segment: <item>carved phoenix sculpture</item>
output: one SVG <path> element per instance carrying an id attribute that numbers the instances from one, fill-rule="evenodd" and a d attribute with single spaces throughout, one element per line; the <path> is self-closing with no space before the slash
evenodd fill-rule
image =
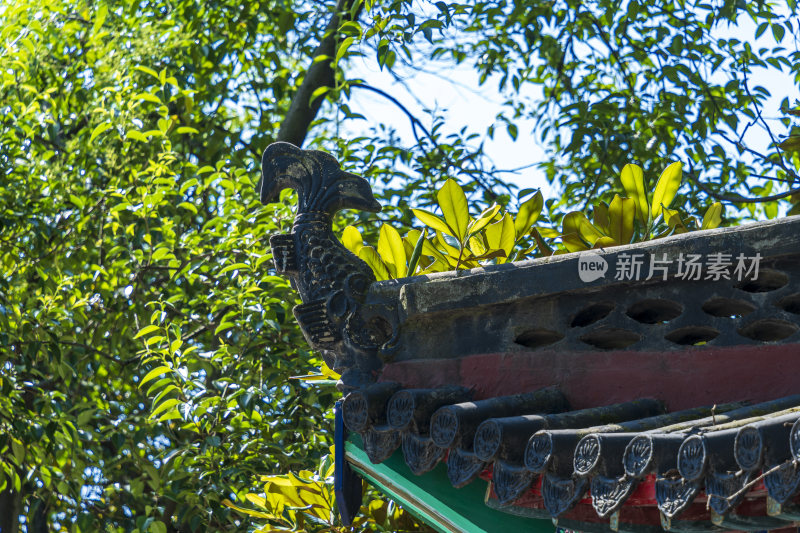
<path id="1" fill-rule="evenodd" d="M 327 364 L 342 375 L 339 388 L 348 391 L 372 382 L 380 364 L 377 354 L 381 346 L 393 337 L 393 326 L 383 317 L 373 313 L 363 305 L 368 287 L 376 280 L 370 268 L 341 244 L 332 231 L 332 216 L 340 210 L 349 208 L 372 212 L 381 210 L 366 179 L 342 170 L 334 157 L 321 151 L 301 149 L 291 144 L 280 142 L 269 146 L 263 154 L 260 196 L 262 203 L 274 202 L 283 188 L 294 188 L 298 194 L 297 212 L 291 233 L 275 235 L 270 238 L 276 272 L 290 277 L 303 302 L 292 310 L 310 346 L 320 351 Z"/>

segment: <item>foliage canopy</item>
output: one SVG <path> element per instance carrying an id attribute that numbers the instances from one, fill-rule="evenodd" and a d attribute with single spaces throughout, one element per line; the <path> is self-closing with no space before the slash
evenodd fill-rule
<path id="1" fill-rule="evenodd" d="M 439 189 L 453 177 L 474 213 L 497 208 L 526 215 L 526 224 L 501 226 L 497 243 L 537 221 L 567 226 L 566 211 L 613 203 L 628 187 L 617 178 L 629 162 L 645 165 L 643 190 L 661 194 L 652 179 L 675 158 L 684 162 L 690 179 L 675 193 L 673 208 L 703 213 L 716 197 L 773 217 L 798 184 L 797 134 L 787 116 L 773 122 L 762 108 L 769 90 L 755 83 L 760 68 L 788 71 L 796 83 L 800 74 L 796 3 L 546 0 L 432 3 L 401 0 L 278 1 L 184 0 L 109 1 L 21 0 L 0 7 L 0 472 L 0 531 L 248 531 L 248 517 L 237 510 L 265 474 L 315 468 L 330 444 L 330 407 L 338 394 L 333 386 L 291 379 L 323 364 L 307 347 L 290 314 L 297 297 L 285 280 L 273 275 L 268 236 L 290 230 L 293 195 L 283 194 L 282 203 L 259 207 L 255 193 L 260 153 L 274 139 L 320 147 L 336 153 L 347 169 L 370 178 L 388 208 L 383 216 L 405 231 L 415 224 L 411 207 L 434 211 Z M 348 105 L 367 90 L 400 103 L 393 94 L 351 74 L 355 58 L 362 57 L 400 76 L 409 69 L 470 64 L 483 84 L 495 83 L 507 102 L 494 128 L 446 134 L 446 117 L 433 112 L 421 118 L 410 115 L 419 142 L 403 144 L 390 124 L 368 124 L 362 137 L 337 138 L 340 122 L 361 120 Z M 552 157 L 541 169 L 563 192 L 561 197 L 520 204 L 481 145 L 501 127 L 516 139 L 519 119 L 532 115 Z M 747 17 L 766 43 L 760 51 L 747 41 L 714 33 Z M 368 241 L 377 242 L 379 226 L 356 212 L 338 217 L 339 228 L 358 221 Z M 750 146 L 751 134 L 768 125 L 773 137 L 762 147 Z M 450 224 L 464 237 L 477 228 L 459 214 Z M 764 202 L 748 205 L 740 195 L 751 195 Z M 786 113 L 795 105 L 787 94 Z"/>

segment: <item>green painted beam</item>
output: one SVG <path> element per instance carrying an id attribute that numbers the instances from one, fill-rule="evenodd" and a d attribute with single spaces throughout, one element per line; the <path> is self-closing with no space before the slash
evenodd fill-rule
<path id="1" fill-rule="evenodd" d="M 555 529 L 551 521 L 525 518 L 498 511 L 485 505 L 487 485 L 483 480 L 477 480 L 460 489 L 454 488 L 447 479 L 446 466 L 442 462 L 432 471 L 420 476 L 414 475 L 405 463 L 399 451 L 381 464 L 372 464 L 364 451 L 360 436 L 352 434 L 346 443 L 346 458 L 354 470 L 371 484 L 430 526 L 442 533 L 487 533 L 524 531 L 534 533 L 543 532 L 552 533 Z"/>

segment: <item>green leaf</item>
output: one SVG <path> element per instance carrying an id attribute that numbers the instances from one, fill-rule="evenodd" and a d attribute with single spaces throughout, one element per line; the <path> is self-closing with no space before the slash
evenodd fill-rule
<path id="1" fill-rule="evenodd" d="M 582 243 L 586 243 L 590 247 L 594 245 L 597 240 L 603 236 L 601 232 L 593 226 L 584 213 L 580 211 L 575 211 L 566 214 L 563 219 L 562 224 L 562 233 L 566 236 L 571 237 L 562 240 L 570 251 L 577 251 L 570 248 L 575 247 L 581 249 L 585 249 L 583 244 L 578 246 L 575 237 L 579 238 Z"/>
<path id="2" fill-rule="evenodd" d="M 167 373 L 172 372 L 171 368 L 167 366 L 159 366 L 149 371 L 142 379 L 139 384 L 140 388 L 144 386 L 144 384 L 158 377 Z"/>
<path id="3" fill-rule="evenodd" d="M 162 101 L 156 96 L 152 94 L 148 93 L 140 93 L 135 96 L 135 98 L 157 104 L 162 104 Z"/>
<path id="4" fill-rule="evenodd" d="M 791 136 L 784 140 L 777 145 L 783 150 L 789 152 L 800 152 L 800 135 L 798 136 Z"/>
<path id="5" fill-rule="evenodd" d="M 314 90 L 309 98 L 309 106 L 318 98 L 325 95 L 326 93 L 330 91 L 330 87 L 322 86 Z"/>
<path id="6" fill-rule="evenodd" d="M 544 204 L 543 197 L 539 190 L 533 196 L 522 204 L 516 217 L 514 222 L 516 235 L 517 239 L 528 232 L 531 227 L 538 219 L 541 213 Z"/>
<path id="7" fill-rule="evenodd" d="M 413 214 L 424 224 L 436 231 L 439 231 L 455 237 L 455 231 L 449 227 L 445 221 L 436 215 L 424 209 L 412 209 Z"/>
<path id="8" fill-rule="evenodd" d="M 377 251 L 393 276 L 397 278 L 405 277 L 407 273 L 406 254 L 402 239 L 396 229 L 387 224 L 383 224 L 380 229 Z"/>
<path id="9" fill-rule="evenodd" d="M 163 522 L 159 520 L 155 520 L 150 524 L 149 531 L 151 533 L 167 533 L 167 526 Z"/>
<path id="10" fill-rule="evenodd" d="M 503 250 L 506 258 L 510 255 L 516 241 L 516 234 L 514 226 L 514 220 L 507 212 L 501 220 L 487 226 L 485 231 L 486 241 L 488 247 L 487 254 L 497 250 Z M 499 258 L 498 263 L 505 262 L 503 258 Z"/>
<path id="11" fill-rule="evenodd" d="M 126 138 L 128 139 L 146 143 L 149 142 L 148 137 L 140 131 L 135 130 L 131 130 L 126 133 Z"/>
<path id="12" fill-rule="evenodd" d="M 603 232 L 608 233 L 609 223 L 609 206 L 605 202 L 601 202 L 594 206 L 593 213 L 593 219 L 594 225 L 603 231 Z"/>
<path id="13" fill-rule="evenodd" d="M 358 256 L 358 252 L 363 246 L 363 238 L 358 229 L 348 224 L 343 231 L 342 238 L 342 242 L 345 247 L 354 254 Z"/>
<path id="14" fill-rule="evenodd" d="M 70 193 L 69 197 L 71 202 L 75 205 L 80 209 L 82 209 L 85 205 L 85 199 L 76 195 Z"/>
<path id="15" fill-rule="evenodd" d="M 609 235 L 619 244 L 627 244 L 631 241 L 634 231 L 634 221 L 636 209 L 634 200 L 629 198 L 622 198 L 616 194 L 608 209 L 609 225 Z"/>
<path id="16" fill-rule="evenodd" d="M 153 408 L 152 412 L 150 413 L 150 417 L 155 419 L 161 414 L 169 410 L 174 408 L 178 405 L 182 403 L 179 399 L 174 398 L 170 398 L 165 400 Z"/>
<path id="17" fill-rule="evenodd" d="M 437 194 L 437 198 L 445 220 L 454 233 L 452 236 L 456 238 L 461 243 L 465 242 L 467 234 L 467 228 L 469 223 L 468 202 L 462 188 L 453 179 L 448 179 Z"/>
<path id="18" fill-rule="evenodd" d="M 491 207 L 484 210 L 478 218 L 470 222 L 467 229 L 468 235 L 473 235 L 481 231 L 486 226 L 493 221 L 495 217 L 502 207 L 496 204 Z"/>
<path id="19" fill-rule="evenodd" d="M 621 173 L 621 180 L 627 195 L 635 201 L 636 208 L 638 216 L 643 225 L 647 226 L 649 219 L 649 205 L 644 184 L 642 168 L 634 164 L 626 164 Z"/>
<path id="20" fill-rule="evenodd" d="M 91 133 L 89 143 L 93 142 L 95 138 L 112 127 L 111 123 L 105 122 L 98 125 L 93 129 Z"/>
<path id="21" fill-rule="evenodd" d="M 135 65 L 132 69 L 137 70 L 146 73 L 153 77 L 157 80 L 159 79 L 159 74 L 154 70 L 148 67 L 141 65 Z"/>
<path id="22" fill-rule="evenodd" d="M 107 16 L 108 12 L 108 8 L 105 4 L 101 4 L 97 11 L 95 15 L 95 19 L 92 30 L 92 34 L 96 35 L 102 26 Z"/>
<path id="23" fill-rule="evenodd" d="M 416 268 L 419 262 L 425 240 L 425 232 L 420 232 L 408 263 L 408 274 L 413 276 L 415 274 Z"/>
<path id="24" fill-rule="evenodd" d="M 673 232 L 678 234 L 687 232 L 689 231 L 682 219 L 679 212 L 676 210 L 671 210 L 664 207 L 663 212 L 664 218 L 667 222 L 668 225 Z"/>
<path id="25" fill-rule="evenodd" d="M 722 206 L 721 202 L 714 202 L 705 212 L 700 229 L 703 230 L 716 228 L 721 224 Z"/>
<path id="26" fill-rule="evenodd" d="M 349 48 L 354 42 L 354 37 L 348 37 L 340 44 L 335 57 L 334 63 L 338 63 L 344 56 L 347 52 Z"/>
<path id="27" fill-rule="evenodd" d="M 662 173 L 656 185 L 652 201 L 652 209 L 651 209 L 653 220 L 660 215 L 663 207 L 669 207 L 681 184 L 682 178 L 682 164 L 678 161 L 668 166 Z"/>
<path id="28" fill-rule="evenodd" d="M 138 332 L 134 337 L 134 339 L 136 339 L 155 331 L 160 330 L 159 326 L 155 325 L 149 325 L 147 326 L 146 326 L 140 330 Z"/>
<path id="29" fill-rule="evenodd" d="M 388 270 L 377 251 L 372 246 L 363 246 L 358 252 L 358 257 L 367 263 L 373 271 L 378 281 L 387 280 L 391 278 Z"/>

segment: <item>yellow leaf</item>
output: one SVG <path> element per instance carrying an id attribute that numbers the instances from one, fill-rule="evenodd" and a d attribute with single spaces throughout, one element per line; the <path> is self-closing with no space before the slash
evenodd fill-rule
<path id="1" fill-rule="evenodd" d="M 662 211 L 662 207 L 669 207 L 681 184 L 682 176 L 682 164 L 678 161 L 668 166 L 662 173 L 656 185 L 652 201 L 652 209 L 651 209 L 653 220 L 660 215 Z"/>
<path id="2" fill-rule="evenodd" d="M 469 222 L 468 206 L 467 199 L 461 187 L 453 179 L 448 179 L 443 186 L 437 193 L 437 198 L 445 220 L 447 224 L 455 233 L 453 236 L 463 243 L 467 234 L 467 229 Z"/>
<path id="3" fill-rule="evenodd" d="M 245 495 L 246 499 L 255 505 L 266 509 L 266 501 L 265 497 L 260 496 L 256 494 L 249 493 Z"/>
<path id="4" fill-rule="evenodd" d="M 508 257 L 513 249 L 516 239 L 516 235 L 514 221 L 510 215 L 506 212 L 503 219 L 486 227 L 485 234 L 487 247 L 487 253 L 496 250 L 503 250 Z M 496 262 L 501 263 L 506 262 L 506 258 L 500 257 Z"/>
<path id="5" fill-rule="evenodd" d="M 601 202 L 594 206 L 593 215 L 593 219 L 594 225 L 606 233 L 608 233 L 609 221 L 608 213 L 609 207 L 605 202 Z"/>
<path id="6" fill-rule="evenodd" d="M 565 214 L 562 224 L 562 233 L 566 235 L 571 234 L 576 234 L 591 247 L 599 238 L 603 236 L 599 230 L 593 226 L 584 213 L 579 211 L 576 211 Z"/>
<path id="7" fill-rule="evenodd" d="M 523 235 L 527 233 L 532 225 L 536 223 L 541 213 L 543 206 L 543 196 L 539 190 L 532 197 L 521 205 L 516 217 L 514 221 L 516 238 L 518 239 Z"/>
<path id="8" fill-rule="evenodd" d="M 671 210 L 667 208 L 664 208 L 663 211 L 664 218 L 667 222 L 668 226 L 677 234 L 689 232 L 687 228 L 682 220 L 678 211 L 676 210 Z"/>
<path id="9" fill-rule="evenodd" d="M 607 236 L 603 236 L 597 240 L 594 244 L 593 248 L 602 248 L 611 247 L 619 244 L 612 238 Z"/>
<path id="10" fill-rule="evenodd" d="M 386 266 L 381 259 L 377 251 L 372 246 L 363 246 L 358 253 L 358 257 L 367 263 L 373 271 L 378 281 L 391 279 Z"/>
<path id="11" fill-rule="evenodd" d="M 491 207 L 484 210 L 478 218 L 470 222 L 467 229 L 468 235 L 473 235 L 478 233 L 486 226 L 493 221 L 495 217 L 502 207 L 496 204 Z"/>
<path id="12" fill-rule="evenodd" d="M 470 238 L 468 242 L 468 246 L 471 253 L 476 256 L 480 256 L 488 252 L 484 242 L 480 235 L 478 235 Z"/>
<path id="13" fill-rule="evenodd" d="M 457 259 L 459 254 L 459 250 L 447 242 L 442 234 L 436 231 L 436 242 L 439 246 L 441 250 L 444 250 L 445 255 L 449 262 L 452 258 L 452 264 L 455 265 Z"/>
<path id="14" fill-rule="evenodd" d="M 354 254 L 358 256 L 358 252 L 363 246 L 363 238 L 358 229 L 349 225 L 344 230 L 342 236 L 342 242 L 345 247 Z"/>
<path id="15" fill-rule="evenodd" d="M 578 233 L 570 233 L 562 234 L 561 238 L 562 242 L 569 252 L 573 252 L 587 250 L 590 248 L 585 241 L 581 239 Z"/>
<path id="16" fill-rule="evenodd" d="M 715 202 L 709 207 L 705 213 L 702 221 L 701 230 L 717 228 L 721 224 L 722 206 L 721 202 Z"/>
<path id="17" fill-rule="evenodd" d="M 272 519 L 277 519 L 274 515 L 267 513 L 248 509 L 234 505 L 230 500 L 224 499 L 222 502 L 225 506 L 247 515 L 259 518 Z"/>
<path id="18" fill-rule="evenodd" d="M 556 238 L 560 236 L 560 234 L 557 229 L 551 228 L 537 228 L 538 233 L 545 238 Z"/>
<path id="19" fill-rule="evenodd" d="M 643 172 L 642 168 L 634 164 L 628 164 L 622 169 L 621 176 L 621 180 L 627 195 L 635 201 L 637 215 L 644 225 L 648 225 L 649 215 L 649 206 L 645 190 L 643 176 Z"/>
<path id="20" fill-rule="evenodd" d="M 402 239 L 396 229 L 387 224 L 383 224 L 380 229 L 377 251 L 395 278 L 401 278 L 406 276 L 407 272 L 407 259 Z"/>
<path id="21" fill-rule="evenodd" d="M 436 215 L 428 211 L 421 209 L 412 209 L 412 211 L 417 218 L 425 225 L 437 231 L 443 232 L 455 237 L 454 232 L 447 224 L 446 222 Z"/>
<path id="22" fill-rule="evenodd" d="M 636 209 L 634 199 L 624 198 L 616 194 L 609 207 L 609 234 L 618 244 L 629 244 L 633 235 L 633 224 Z"/>

